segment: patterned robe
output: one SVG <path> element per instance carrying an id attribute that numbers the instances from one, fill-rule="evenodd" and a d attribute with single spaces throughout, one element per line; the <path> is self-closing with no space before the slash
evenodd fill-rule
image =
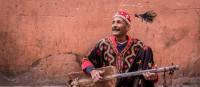
<path id="1" fill-rule="evenodd" d="M 115 36 L 111 36 L 100 40 L 92 50 L 91 50 L 86 58 L 83 58 L 82 68 L 85 73 L 88 67 L 93 69 L 94 68 L 98 68 L 108 66 L 116 66 L 118 73 L 122 73 L 140 70 L 143 69 L 151 69 L 154 64 L 153 58 L 153 54 L 151 48 L 144 46 L 142 42 L 137 39 L 134 39 L 127 35 L 127 41 L 126 45 L 122 51 L 119 51 L 117 48 L 117 44 Z M 153 87 L 153 81 L 147 81 L 146 79 L 145 81 L 143 76 L 136 76 L 138 77 L 133 77 L 118 79 L 115 87 Z M 137 86 L 136 85 L 136 78 L 138 78 L 142 79 L 143 83 L 141 84 L 137 84 Z M 138 83 L 141 83 L 141 79 L 140 82 Z"/>

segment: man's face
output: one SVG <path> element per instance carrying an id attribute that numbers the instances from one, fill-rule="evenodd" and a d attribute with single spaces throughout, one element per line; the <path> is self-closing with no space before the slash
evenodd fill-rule
<path id="1" fill-rule="evenodd" d="M 128 25 L 122 18 L 118 17 L 114 17 L 112 21 L 112 31 L 113 35 L 117 36 L 121 36 L 126 35 L 129 27 L 128 26 Z"/>

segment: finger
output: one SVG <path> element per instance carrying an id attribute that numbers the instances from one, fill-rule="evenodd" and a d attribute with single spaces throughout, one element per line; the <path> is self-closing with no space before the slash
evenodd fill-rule
<path id="1" fill-rule="evenodd" d="M 151 80 L 152 78 L 153 73 L 148 72 L 146 72 L 145 76 L 147 77 L 144 79 L 148 80 Z"/>
<path id="2" fill-rule="evenodd" d="M 150 76 L 155 77 L 157 75 L 154 73 L 150 73 Z"/>
<path id="3" fill-rule="evenodd" d="M 152 77 L 152 80 L 156 80 L 158 77 L 156 73 L 154 73 Z"/>
<path id="4" fill-rule="evenodd" d="M 95 71 L 92 75 L 92 77 L 95 77 L 96 76 L 96 72 Z"/>
<path id="5" fill-rule="evenodd" d="M 97 72 L 94 77 L 95 77 L 95 81 L 97 81 L 101 79 L 102 78 L 99 73 L 100 72 Z"/>
<path id="6" fill-rule="evenodd" d="M 143 73 L 144 78 L 147 80 L 148 78 L 146 77 L 148 77 L 147 73 Z"/>
<path id="7" fill-rule="evenodd" d="M 94 79 L 94 75 L 91 75 L 92 79 Z"/>
<path id="8" fill-rule="evenodd" d="M 147 72 L 148 77 L 152 74 L 149 72 Z"/>
<path id="9" fill-rule="evenodd" d="M 148 80 L 155 80 L 155 77 L 149 77 Z"/>
<path id="10" fill-rule="evenodd" d="M 95 79 L 97 79 L 98 78 L 98 74 L 95 74 Z"/>
<path id="11" fill-rule="evenodd" d="M 101 74 L 102 75 L 105 71 L 103 71 L 99 70 L 97 74 L 97 75 L 98 78 L 102 78 Z"/>
<path id="12" fill-rule="evenodd" d="M 96 82 L 98 81 L 98 78 L 95 74 L 93 77 L 93 81 Z"/>
<path id="13" fill-rule="evenodd" d="M 104 78 L 99 74 L 97 74 L 97 78 L 100 79 Z"/>
<path id="14" fill-rule="evenodd" d="M 94 76 L 92 76 L 92 79 L 95 80 L 97 78 Z"/>
<path id="15" fill-rule="evenodd" d="M 96 82 L 99 80 L 96 76 L 95 81 Z"/>
<path id="16" fill-rule="evenodd" d="M 95 74 L 92 74 L 92 78 L 94 81 L 97 77 L 97 73 L 93 73 Z"/>
<path id="17" fill-rule="evenodd" d="M 99 71 L 100 74 L 102 74 L 106 71 Z"/>
<path id="18" fill-rule="evenodd" d="M 146 77 L 147 75 L 146 71 L 144 74 L 143 72 L 143 76 Z"/>
<path id="19" fill-rule="evenodd" d="M 151 77 L 150 81 L 151 80 L 156 80 L 156 77 Z"/>
<path id="20" fill-rule="evenodd" d="M 95 78 L 95 82 L 99 81 L 100 79 L 97 75 Z"/>
<path id="21" fill-rule="evenodd" d="M 147 79 L 148 77 L 149 79 L 150 74 L 148 71 L 146 74 Z"/>
<path id="22" fill-rule="evenodd" d="M 154 73 L 150 73 L 149 80 L 155 80 L 157 77 L 158 76 Z"/>
<path id="23" fill-rule="evenodd" d="M 96 82 L 99 80 L 96 78 L 94 78 L 93 81 Z"/>

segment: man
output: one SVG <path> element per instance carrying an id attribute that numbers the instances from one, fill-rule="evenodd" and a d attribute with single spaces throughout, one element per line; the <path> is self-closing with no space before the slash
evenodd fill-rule
<path id="1" fill-rule="evenodd" d="M 131 38 L 127 33 L 129 30 L 131 25 L 130 15 L 123 11 L 118 11 L 114 16 L 112 22 L 112 31 L 113 35 L 103 39 L 101 39 L 91 51 L 86 58 L 83 58 L 82 68 L 84 72 L 85 72 L 91 75 L 92 79 L 95 81 L 102 79 L 101 74 L 104 72 L 96 70 L 95 68 L 98 68 L 108 66 L 116 66 L 118 73 L 122 73 L 135 71 L 145 69 L 149 69 L 153 67 L 154 63 L 153 58 L 153 54 L 151 48 L 143 45 L 142 42 L 137 39 Z M 124 78 L 120 79 L 117 80 L 116 87 L 153 87 L 155 82 L 158 78 L 157 74 L 147 72 L 149 73 L 146 73 L 141 76 Z"/>

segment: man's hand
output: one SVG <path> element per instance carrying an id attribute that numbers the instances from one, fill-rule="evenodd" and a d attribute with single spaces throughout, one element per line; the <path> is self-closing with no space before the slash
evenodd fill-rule
<path id="1" fill-rule="evenodd" d="M 155 73 L 146 72 L 148 73 L 143 73 L 144 78 L 147 80 L 156 80 L 158 77 L 159 76 Z"/>
<path id="2" fill-rule="evenodd" d="M 94 81 L 95 82 L 100 81 L 98 80 L 102 79 L 101 73 L 102 74 L 105 72 L 98 70 L 92 70 L 90 73 L 92 77 L 92 78 Z"/>

